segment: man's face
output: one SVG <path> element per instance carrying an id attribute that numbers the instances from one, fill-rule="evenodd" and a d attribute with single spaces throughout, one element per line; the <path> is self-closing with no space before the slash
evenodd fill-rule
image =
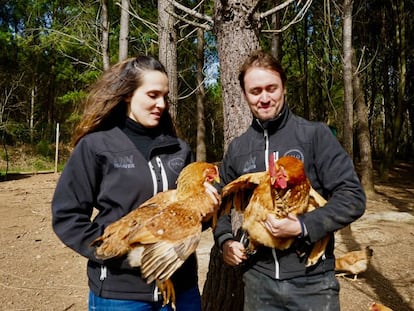
<path id="1" fill-rule="evenodd" d="M 264 121 L 275 118 L 279 114 L 283 107 L 285 90 L 279 73 L 273 70 L 259 67 L 252 67 L 247 70 L 244 77 L 245 91 L 244 95 L 254 116 L 260 120 Z"/>

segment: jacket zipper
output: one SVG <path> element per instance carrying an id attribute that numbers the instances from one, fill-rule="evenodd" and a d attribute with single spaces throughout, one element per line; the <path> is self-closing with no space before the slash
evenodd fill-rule
<path id="1" fill-rule="evenodd" d="M 161 175 L 162 187 L 162 191 L 167 191 L 168 189 L 168 181 L 166 173 L 163 165 L 161 160 L 157 155 L 156 160 L 157 164 L 159 168 Z"/>
<path id="2" fill-rule="evenodd" d="M 100 280 L 101 281 L 103 282 L 107 277 L 107 267 L 105 265 L 101 265 L 101 269 Z"/>
<path id="3" fill-rule="evenodd" d="M 269 167 L 269 141 L 268 130 L 266 129 L 264 129 L 265 149 L 265 165 L 267 171 Z M 275 279 L 279 279 L 280 277 L 280 267 L 276 252 L 276 251 L 273 247 L 272 251 L 273 259 L 274 259 L 275 271 Z M 274 159 L 277 160 L 279 156 L 278 152 L 276 152 Z"/>
<path id="4" fill-rule="evenodd" d="M 158 191 L 158 184 L 156 175 L 154 166 L 150 160 L 148 163 L 150 170 L 151 175 L 153 183 L 153 197 Z"/>
<path id="5" fill-rule="evenodd" d="M 168 179 L 163 165 L 161 160 L 158 156 L 156 157 L 155 158 L 156 166 L 150 161 L 149 160 L 148 164 L 150 168 L 151 176 L 153 181 L 154 189 L 153 195 L 154 195 L 159 192 L 168 190 Z M 160 190 L 159 186 L 161 186 Z"/>
<path id="6" fill-rule="evenodd" d="M 266 129 L 264 129 L 264 133 L 263 133 L 265 141 L 265 166 L 266 170 L 268 170 L 269 164 L 269 147 L 268 130 Z"/>

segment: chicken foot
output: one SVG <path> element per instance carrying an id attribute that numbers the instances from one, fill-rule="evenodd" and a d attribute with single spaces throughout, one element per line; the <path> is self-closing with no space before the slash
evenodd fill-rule
<path id="1" fill-rule="evenodd" d="M 163 299 L 163 306 L 164 306 L 171 302 L 171 306 L 174 311 L 176 310 L 176 297 L 174 288 L 173 284 L 171 280 L 168 279 L 164 281 L 157 281 L 157 285 L 162 295 Z"/>

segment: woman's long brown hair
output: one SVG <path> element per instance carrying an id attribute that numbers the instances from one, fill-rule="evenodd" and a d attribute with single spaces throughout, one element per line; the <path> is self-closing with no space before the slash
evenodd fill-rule
<path id="1" fill-rule="evenodd" d="M 86 99 L 82 118 L 75 130 L 72 140 L 73 145 L 76 145 L 82 137 L 92 132 L 108 129 L 120 124 L 125 120 L 127 112 L 127 105 L 125 99 L 131 96 L 136 89 L 142 85 L 143 77 L 146 71 L 151 71 L 155 70 L 167 74 L 164 67 L 159 61 L 152 57 L 148 56 L 139 56 L 135 58 L 130 58 L 116 64 L 106 71 L 103 74 L 91 87 L 88 95 Z M 164 132 L 175 136 L 175 129 L 169 113 L 167 109 L 163 114 L 160 121 L 160 125 Z"/>

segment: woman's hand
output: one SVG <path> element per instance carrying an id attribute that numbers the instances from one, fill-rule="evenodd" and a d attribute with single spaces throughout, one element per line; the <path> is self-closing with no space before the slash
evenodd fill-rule
<path id="1" fill-rule="evenodd" d="M 210 221 L 215 214 L 218 209 L 221 202 L 221 197 L 218 192 L 216 188 L 214 186 L 207 182 L 204 182 L 203 186 L 204 185 L 206 193 L 209 195 L 212 200 L 215 207 L 210 213 L 206 214 L 203 218 L 203 222 L 205 222 Z"/>
<path id="2" fill-rule="evenodd" d="M 207 194 L 210 196 L 213 201 L 215 205 L 219 205 L 221 201 L 221 197 L 217 190 L 213 185 L 208 182 L 204 182 L 204 186 Z"/>

